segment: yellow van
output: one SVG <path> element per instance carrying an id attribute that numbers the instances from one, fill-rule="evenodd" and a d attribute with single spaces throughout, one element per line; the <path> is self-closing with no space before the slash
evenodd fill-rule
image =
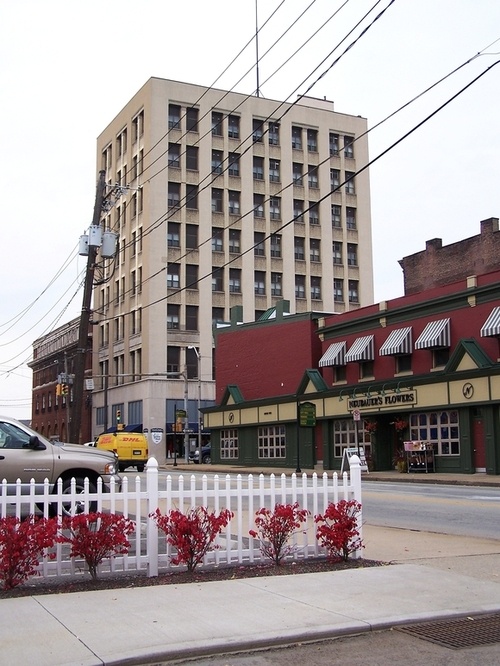
<path id="1" fill-rule="evenodd" d="M 118 456 L 119 470 L 123 472 L 128 467 L 135 466 L 138 472 L 143 472 L 148 459 L 148 443 L 145 434 L 134 432 L 128 432 L 124 430 L 116 430 L 118 431 L 105 433 L 99 436 L 97 441 L 96 448 L 115 452 Z"/>

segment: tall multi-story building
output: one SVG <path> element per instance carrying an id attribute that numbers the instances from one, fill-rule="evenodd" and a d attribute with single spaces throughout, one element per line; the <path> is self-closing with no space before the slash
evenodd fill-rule
<path id="1" fill-rule="evenodd" d="M 357 172 L 368 164 L 367 122 L 364 118 L 335 112 L 332 102 L 306 97 L 292 104 L 152 77 L 97 138 L 97 168 L 105 170 L 107 183 L 126 187 L 116 205 L 106 214 L 105 227 L 119 233 L 118 256 L 100 267 L 100 278 L 94 294 L 95 317 L 100 331 L 94 337 L 94 374 L 97 379 L 95 434 L 115 421 L 118 409 L 128 422 L 140 423 L 153 435 L 151 451 L 161 460 L 169 446 L 168 432 L 176 430 L 176 415 L 187 406 L 189 428 L 196 440 L 197 407 L 209 405 L 216 395 L 213 379 L 213 325 L 229 320 L 229 309 L 239 305 L 244 321 L 254 321 L 283 298 L 289 301 L 292 314 L 313 311 L 344 312 L 373 302 L 373 281 L 369 178 L 367 169 Z"/>

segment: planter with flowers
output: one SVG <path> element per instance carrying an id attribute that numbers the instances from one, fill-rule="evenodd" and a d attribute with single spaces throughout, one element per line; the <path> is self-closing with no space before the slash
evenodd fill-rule
<path id="1" fill-rule="evenodd" d="M 396 433 L 398 442 L 398 446 L 393 461 L 394 468 L 401 473 L 407 472 L 407 462 L 403 444 L 404 434 L 408 426 L 408 421 L 401 417 L 396 417 L 393 423 Z"/>

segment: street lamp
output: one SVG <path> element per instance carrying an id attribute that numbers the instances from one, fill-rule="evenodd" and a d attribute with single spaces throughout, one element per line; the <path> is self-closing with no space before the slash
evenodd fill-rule
<path id="1" fill-rule="evenodd" d="M 188 349 L 193 349 L 197 357 L 198 369 L 197 373 L 198 377 L 198 394 L 197 399 L 198 421 L 198 439 L 199 461 L 200 465 L 202 462 L 202 446 L 201 425 L 202 421 L 200 407 L 201 409 L 201 358 L 200 354 L 198 350 L 195 346 L 188 346 Z"/>

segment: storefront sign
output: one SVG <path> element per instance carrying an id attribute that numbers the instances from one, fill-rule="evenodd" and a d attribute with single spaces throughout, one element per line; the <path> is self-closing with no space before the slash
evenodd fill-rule
<path id="1" fill-rule="evenodd" d="M 417 403 L 417 395 L 415 390 L 414 390 L 397 393 L 371 395 L 370 397 L 366 396 L 361 396 L 358 398 L 352 398 L 348 399 L 348 407 L 349 411 L 371 408 L 391 408 L 397 406 L 413 405 Z"/>
<path id="2" fill-rule="evenodd" d="M 315 427 L 316 423 L 316 407 L 314 403 L 306 402 L 303 403 L 299 403 L 298 407 L 299 415 L 299 421 L 300 427 Z"/>

